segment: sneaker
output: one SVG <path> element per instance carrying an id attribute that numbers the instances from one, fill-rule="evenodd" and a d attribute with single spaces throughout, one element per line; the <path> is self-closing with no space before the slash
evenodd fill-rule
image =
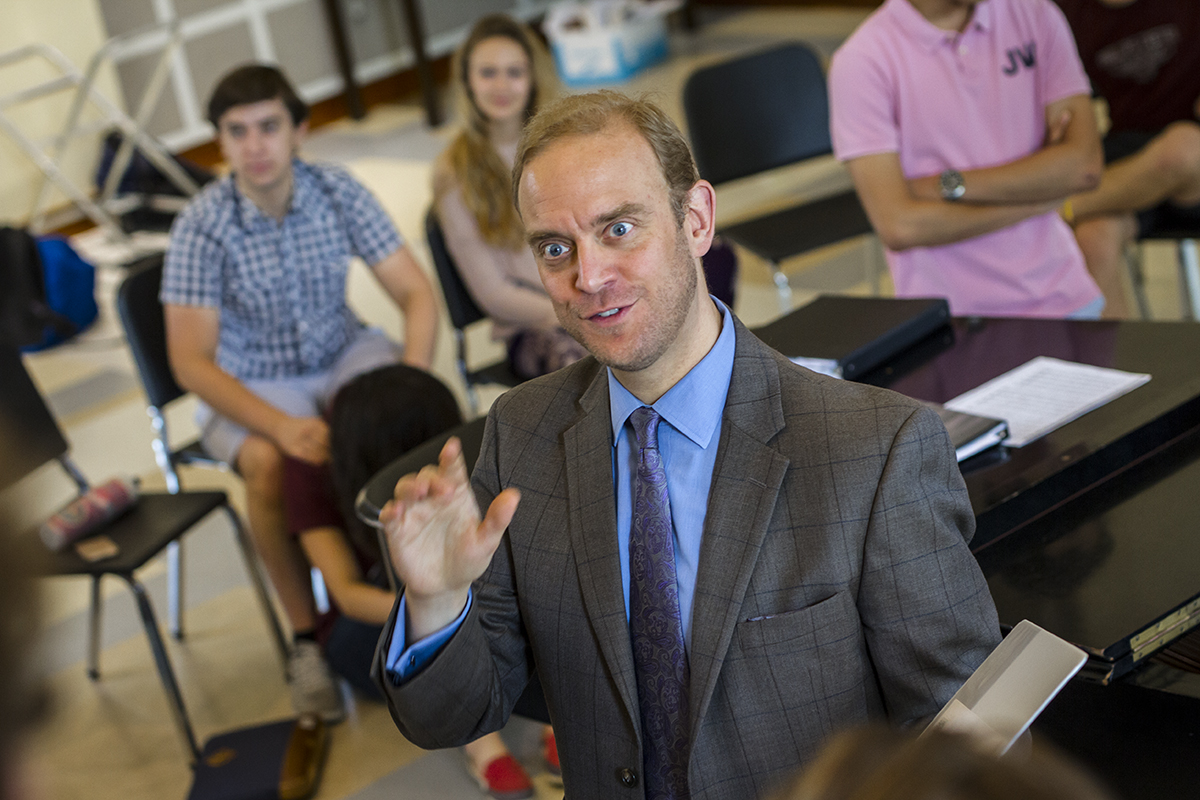
<path id="1" fill-rule="evenodd" d="M 524 769 L 510 753 L 491 760 L 484 769 L 481 780 L 481 787 L 488 795 L 496 800 L 521 800 L 534 797 L 534 787 Z"/>
<path id="2" fill-rule="evenodd" d="M 555 776 L 561 776 L 561 768 L 556 743 L 556 738 L 552 730 L 545 735 L 543 743 L 544 747 L 543 756 L 547 770 L 551 774 Z"/>
<path id="3" fill-rule="evenodd" d="M 311 713 L 317 715 L 324 721 L 331 724 L 342 721 L 346 713 L 342 695 L 337 680 L 323 656 L 317 643 L 309 640 L 300 640 L 295 643 L 288 660 L 287 673 L 293 708 L 297 714 Z"/>

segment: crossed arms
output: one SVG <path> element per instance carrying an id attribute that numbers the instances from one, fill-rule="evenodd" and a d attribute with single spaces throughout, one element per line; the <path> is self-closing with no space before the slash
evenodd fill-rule
<path id="1" fill-rule="evenodd" d="M 915 247 L 945 245 L 991 232 L 1056 208 L 1069 195 L 1096 187 L 1104 164 L 1090 97 L 1077 95 L 1049 104 L 1045 110 L 1047 132 L 1044 146 L 1030 155 L 1002 165 L 963 172 L 966 192 L 956 203 L 942 199 L 937 175 L 913 179 L 905 179 L 897 152 L 873 153 L 849 160 L 847 166 L 870 221 L 886 247 L 895 252 Z"/>

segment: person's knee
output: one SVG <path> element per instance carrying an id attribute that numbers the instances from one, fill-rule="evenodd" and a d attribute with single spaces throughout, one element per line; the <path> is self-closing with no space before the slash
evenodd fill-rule
<path id="1" fill-rule="evenodd" d="M 246 483 L 247 491 L 269 501 L 281 501 L 282 493 L 284 456 L 275 444 L 269 440 L 252 434 L 246 440 L 239 451 L 237 461 L 238 470 Z"/>
<path id="2" fill-rule="evenodd" d="M 1200 179 L 1200 124 L 1189 121 L 1181 121 L 1170 124 L 1155 141 L 1156 165 L 1161 173 L 1169 177 L 1192 176 Z"/>
<path id="3" fill-rule="evenodd" d="M 1136 223 L 1132 214 L 1120 214 L 1092 218 L 1078 224 L 1075 229 L 1076 239 L 1089 264 L 1101 261 L 1115 261 L 1136 235 Z"/>

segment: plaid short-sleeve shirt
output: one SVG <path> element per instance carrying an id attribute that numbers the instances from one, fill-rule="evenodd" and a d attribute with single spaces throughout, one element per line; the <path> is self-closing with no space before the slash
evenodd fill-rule
<path id="1" fill-rule="evenodd" d="M 239 380 L 285 378 L 328 369 L 363 326 L 346 304 L 345 289 L 348 266 L 355 255 L 373 266 L 404 244 L 391 220 L 373 196 L 344 170 L 330 165 L 308 164 L 295 159 L 292 205 L 281 223 L 266 215 L 239 193 L 231 175 L 209 186 L 186 207 L 172 227 L 160 296 L 164 304 L 217 308 L 221 314 L 217 364 Z"/>

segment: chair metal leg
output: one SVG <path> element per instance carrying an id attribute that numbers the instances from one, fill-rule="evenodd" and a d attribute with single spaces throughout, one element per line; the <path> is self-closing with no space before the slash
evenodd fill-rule
<path id="1" fill-rule="evenodd" d="M 168 623 L 171 636 L 178 641 L 184 639 L 184 632 L 182 622 L 182 599 L 184 588 L 184 576 L 182 558 L 182 544 L 178 541 L 174 541 L 168 544 L 166 553 L 167 565 L 168 611 Z"/>
<path id="2" fill-rule="evenodd" d="M 235 538 L 242 553 L 253 586 L 265 613 L 278 649 L 282 663 L 286 667 L 289 651 L 288 641 L 281 626 L 265 581 L 257 555 L 236 511 L 227 502 L 224 507 L 234 530 Z"/>
<path id="3" fill-rule="evenodd" d="M 1134 241 L 1126 250 L 1124 256 L 1130 282 L 1141 319 L 1148 320 L 1152 318 L 1149 304 L 1145 289 L 1145 279 L 1142 244 Z"/>
<path id="4" fill-rule="evenodd" d="M 101 625 L 101 598 L 100 587 L 102 575 L 93 575 L 91 585 L 87 662 L 87 674 L 92 681 L 99 680 L 100 629 Z"/>
<path id="5" fill-rule="evenodd" d="M 134 595 L 162 684 L 167 695 L 169 707 L 192 764 L 199 760 L 200 752 L 180 691 L 161 636 L 158 629 L 156 619 L 144 586 L 130 574 L 121 576 L 127 581 Z"/>
<path id="6" fill-rule="evenodd" d="M 1183 310 L 1185 318 L 1200 321 L 1200 247 L 1197 239 L 1181 239 L 1178 244 L 1178 250 L 1182 287 Z"/>
<path id="7" fill-rule="evenodd" d="M 792 309 L 792 291 L 787 277 L 778 264 L 774 262 L 770 262 L 770 268 L 772 271 L 772 276 L 777 289 L 781 313 L 789 313 Z"/>

